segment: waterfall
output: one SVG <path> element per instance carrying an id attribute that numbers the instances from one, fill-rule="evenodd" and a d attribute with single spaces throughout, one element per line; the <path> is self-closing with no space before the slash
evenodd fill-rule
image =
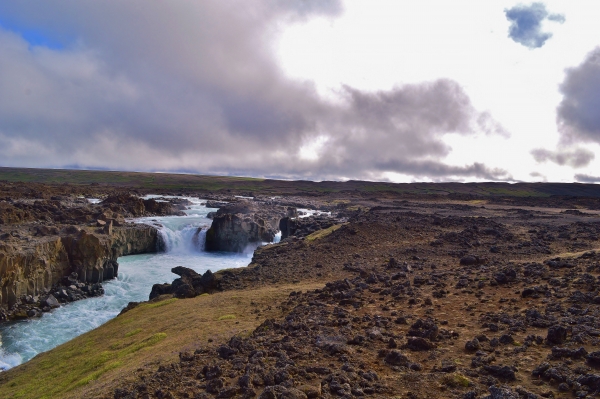
<path id="1" fill-rule="evenodd" d="M 182 265 L 190 268 L 201 274 L 209 269 L 214 272 L 224 268 L 233 268 L 246 266 L 250 262 L 253 248 L 248 254 L 218 253 L 209 253 L 204 251 L 205 235 L 212 221 L 206 217 L 208 212 L 216 210 L 203 206 L 201 200 L 196 198 L 188 198 L 192 204 L 185 212 L 187 216 L 150 217 L 130 220 L 131 222 L 142 223 L 153 226 L 159 230 L 159 253 L 131 255 L 119 258 L 119 274 L 116 279 L 105 281 L 103 285 L 105 292 L 104 296 L 85 299 L 64 305 L 47 313 L 40 318 L 0 324 L 0 370 L 7 369 L 27 361 L 41 352 L 49 350 L 98 326 L 115 317 L 131 301 L 147 301 L 153 283 L 171 283 L 177 276 L 170 271 L 173 267 Z"/>
<path id="2" fill-rule="evenodd" d="M 205 216 L 215 208 L 206 208 L 200 199 L 188 198 L 192 204 L 185 212 L 186 216 L 151 217 L 130 220 L 134 222 L 148 224 L 158 229 L 160 239 L 159 245 L 161 250 L 157 253 L 132 255 L 119 258 L 119 274 L 117 278 L 103 283 L 105 296 L 90 298 L 67 304 L 46 313 L 40 318 L 0 324 L 0 370 L 10 368 L 30 359 L 41 352 L 49 350 L 98 326 L 115 317 L 131 301 L 147 301 L 153 283 L 171 283 L 177 276 L 170 271 L 173 267 L 182 265 L 190 268 L 201 274 L 208 270 L 215 272 L 222 269 L 247 266 L 257 245 L 249 246 L 246 252 L 241 254 L 227 253 L 210 253 L 204 251 L 205 236 L 212 221 Z M 281 232 L 274 237 L 274 243 L 279 241 Z"/>
<path id="3" fill-rule="evenodd" d="M 199 226 L 195 224 L 188 224 L 174 230 L 167 226 L 160 224 L 153 224 L 158 230 L 160 239 L 159 246 L 164 252 L 185 253 L 191 253 L 204 251 L 206 232 L 209 226 Z"/>

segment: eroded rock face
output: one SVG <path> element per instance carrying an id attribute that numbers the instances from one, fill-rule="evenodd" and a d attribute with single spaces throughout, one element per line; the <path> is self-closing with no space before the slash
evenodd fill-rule
<path id="1" fill-rule="evenodd" d="M 118 272 L 117 257 L 126 255 L 141 253 L 156 252 L 158 243 L 158 232 L 154 227 L 143 225 L 128 225 L 130 226 L 113 228 L 110 235 L 83 230 L 73 229 L 71 234 L 60 236 L 43 236 L 31 241 L 0 245 L 0 305 L 10 307 L 18 303 L 21 297 L 29 295 L 34 296 L 42 294 L 50 289 L 71 273 L 77 273 L 79 282 L 92 284 L 116 277 Z"/>
<path id="2" fill-rule="evenodd" d="M 280 220 L 287 216 L 296 216 L 296 209 L 291 207 L 271 206 L 260 205 L 249 201 L 239 201 L 220 208 L 214 217 L 212 224 L 206 235 L 206 251 L 215 251 L 243 252 L 249 245 L 258 245 L 262 242 L 272 242 L 278 230 Z"/>
<path id="3" fill-rule="evenodd" d="M 0 246 L 0 304 L 12 306 L 24 295 L 37 295 L 45 288 L 49 288 L 60 280 L 71 268 L 67 251 L 60 237 L 56 236 L 41 239 L 32 244 L 27 248 L 21 248 L 6 244 Z"/>

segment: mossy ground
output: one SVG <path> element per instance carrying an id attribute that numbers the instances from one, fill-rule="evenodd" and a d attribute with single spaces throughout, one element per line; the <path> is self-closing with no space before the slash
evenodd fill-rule
<path id="1" fill-rule="evenodd" d="M 310 242 L 320 239 L 321 239 L 329 235 L 341 227 L 344 224 L 338 224 L 325 229 L 319 230 L 311 234 L 306 237 L 306 240 Z"/>
<path id="2" fill-rule="evenodd" d="M 293 290 L 318 288 L 320 284 L 271 287 L 244 291 L 231 291 L 182 300 L 172 299 L 143 304 L 93 330 L 0 375 L 0 398 L 74 398 L 111 396 L 111 391 L 117 380 L 122 382 L 141 372 L 153 373 L 161 362 L 177 361 L 180 350 L 192 351 L 206 345 L 209 339 L 217 342 L 225 340 L 235 334 L 248 334 L 266 318 L 278 316 L 281 311 L 269 306 L 282 300 Z M 263 312 L 257 317 L 257 309 Z"/>

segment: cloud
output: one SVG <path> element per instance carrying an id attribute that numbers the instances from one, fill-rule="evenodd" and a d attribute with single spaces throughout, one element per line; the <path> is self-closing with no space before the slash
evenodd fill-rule
<path id="1" fill-rule="evenodd" d="M 595 157 L 594 153 L 588 150 L 579 148 L 568 150 L 562 150 L 552 151 L 545 149 L 535 149 L 530 152 L 537 162 L 541 163 L 549 161 L 562 166 L 566 165 L 575 168 L 579 168 L 587 166 Z"/>
<path id="2" fill-rule="evenodd" d="M 531 172 L 529 175 L 532 177 L 541 179 L 542 182 L 547 182 L 547 177 L 544 175 L 538 172 Z"/>
<path id="3" fill-rule="evenodd" d="M 552 21 L 562 23 L 566 20 L 562 14 L 549 14 L 543 3 L 533 3 L 528 6 L 522 5 L 518 5 L 504 11 L 507 19 L 511 22 L 509 29 L 509 37 L 516 42 L 532 49 L 542 47 L 548 39 L 552 38 L 552 34 L 547 32 L 542 32 L 542 23 L 545 19 Z"/>
<path id="4" fill-rule="evenodd" d="M 560 88 L 563 98 L 557 109 L 557 123 L 564 142 L 575 142 L 579 141 L 600 143 L 600 97 L 600 48 L 596 48 L 588 55 L 581 65 L 566 70 L 565 78 Z"/>
<path id="5" fill-rule="evenodd" d="M 281 72 L 271 46 L 283 24 L 302 23 L 311 18 L 334 18 L 342 12 L 340 1 L 262 0 L 249 4 L 243 0 L 169 3 L 134 0 L 126 2 L 77 2 L 58 0 L 42 2 L 25 1 L 0 3 L 0 15 L 15 20 L 14 26 L 34 26 L 57 37 L 70 38 L 61 49 L 32 44 L 19 32 L 0 28 L 0 162 L 7 166 L 61 167 L 67 165 L 110 169 L 180 171 L 314 179 L 365 178 L 380 179 L 387 171 L 426 177 L 471 177 L 498 180 L 510 178 L 505 171 L 486 167 L 482 162 L 459 166 L 445 165 L 443 160 L 452 150 L 443 140 L 448 133 L 467 135 L 491 134 L 508 135 L 490 114 L 476 110 L 459 84 L 448 79 L 403 86 L 375 93 L 344 87 L 336 104 L 319 97 L 313 83 L 291 80 Z"/>
<path id="6" fill-rule="evenodd" d="M 600 183 L 600 176 L 593 176 L 585 174 L 577 174 L 576 173 L 575 178 L 577 182 L 586 183 Z"/>

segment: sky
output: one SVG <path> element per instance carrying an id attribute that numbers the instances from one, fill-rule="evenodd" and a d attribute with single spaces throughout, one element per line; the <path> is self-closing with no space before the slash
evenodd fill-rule
<path id="1" fill-rule="evenodd" d="M 314 180 L 441 181 L 505 181 L 600 182 L 600 23 L 600 7 L 592 0 L 527 2 L 491 0 L 424 0 L 409 3 L 392 0 L 216 0 L 165 2 L 140 0 L 89 2 L 74 0 L 0 0 L 0 166 L 174 172 Z"/>

